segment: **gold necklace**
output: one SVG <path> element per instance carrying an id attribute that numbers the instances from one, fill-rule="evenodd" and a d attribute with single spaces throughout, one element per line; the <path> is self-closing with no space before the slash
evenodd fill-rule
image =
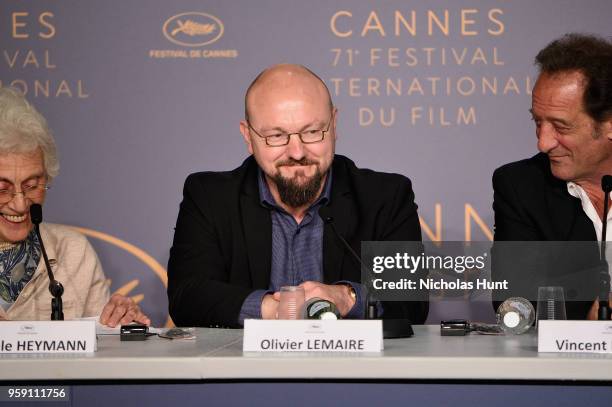
<path id="1" fill-rule="evenodd" d="M 5 251 L 13 248 L 18 245 L 16 243 L 6 242 L 0 242 L 0 251 Z"/>

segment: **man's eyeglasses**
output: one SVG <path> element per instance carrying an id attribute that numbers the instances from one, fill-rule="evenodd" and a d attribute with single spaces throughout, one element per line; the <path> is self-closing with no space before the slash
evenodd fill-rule
<path id="1" fill-rule="evenodd" d="M 4 204 L 8 203 L 14 199 L 16 195 L 21 194 L 25 199 L 34 200 L 40 199 L 44 195 L 45 191 L 49 189 L 51 185 L 41 182 L 33 184 L 28 184 L 23 186 L 21 191 L 16 191 L 14 187 L 4 189 L 0 189 L 0 204 Z"/>
<path id="2" fill-rule="evenodd" d="M 277 133 L 266 136 L 261 135 L 253 128 L 248 119 L 247 123 L 249 127 L 256 135 L 265 140 L 266 145 L 273 147 L 280 147 L 288 144 L 292 135 L 297 135 L 302 143 L 307 144 L 312 144 L 320 142 L 324 140 L 326 133 L 328 133 L 335 113 L 333 111 L 330 120 L 325 130 L 320 129 L 314 130 L 308 130 L 300 132 L 290 133 Z"/>

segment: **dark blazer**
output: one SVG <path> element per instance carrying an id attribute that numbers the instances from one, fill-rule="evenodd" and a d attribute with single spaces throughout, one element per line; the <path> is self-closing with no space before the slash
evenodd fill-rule
<path id="1" fill-rule="evenodd" d="M 204 172 L 192 174 L 186 180 L 168 266 L 168 290 L 170 314 L 176 324 L 182 326 L 220 326 L 238 327 L 239 312 L 246 297 L 256 289 L 268 289 L 270 279 L 272 243 L 272 228 L 270 211 L 260 204 L 257 180 L 258 166 L 252 155 L 240 167 L 228 172 Z M 329 210 L 338 231 L 359 254 L 361 241 L 375 240 L 422 241 L 418 215 L 410 180 L 398 174 L 386 174 L 358 168 L 346 157 L 335 155 L 333 162 L 333 175 Z M 329 284 L 342 280 L 359 282 L 361 278 L 360 267 L 350 256 L 332 230 L 326 225 L 323 237 L 323 283 Z M 424 302 L 383 302 L 385 318 L 409 317 L 414 324 L 424 323 L 429 306 Z"/>
<path id="2" fill-rule="evenodd" d="M 580 200 L 569 194 L 565 181 L 555 178 L 550 169 L 550 164 L 547 155 L 540 153 L 531 158 L 505 165 L 497 169 L 493 175 L 494 202 L 493 207 L 495 214 L 495 241 L 597 241 L 596 233 L 592 222 L 583 211 Z M 549 277 L 565 275 L 575 275 L 577 270 L 586 270 L 595 265 L 598 259 L 597 245 L 584 245 L 577 249 L 566 245 L 566 250 L 560 249 L 554 256 L 553 262 L 547 266 Z M 569 319 L 584 319 L 592 301 L 567 301 L 566 306 Z M 585 283 L 583 277 L 580 282 L 558 283 L 566 286 L 566 296 L 572 297 L 572 289 L 566 285 Z M 530 271 L 514 266 L 515 272 L 528 279 Z M 576 255 L 576 250 L 581 250 L 580 254 Z M 596 277 L 590 273 L 589 277 Z"/>

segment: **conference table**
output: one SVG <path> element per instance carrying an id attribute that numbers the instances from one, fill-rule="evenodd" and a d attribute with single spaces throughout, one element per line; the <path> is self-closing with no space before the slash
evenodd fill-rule
<path id="1" fill-rule="evenodd" d="M 70 393 L 70 402 L 52 402 L 56 405 L 181 405 L 349 405 L 354 406 L 384 404 L 421 405 L 428 403 L 458 406 L 475 404 L 524 406 L 545 404 L 558 406 L 582 404 L 608 405 L 612 403 L 612 354 L 558 354 L 537 352 L 537 335 L 533 331 L 517 336 L 492 336 L 472 333 L 461 337 L 441 336 L 439 325 L 414 326 L 415 334 L 412 338 L 384 340 L 384 351 L 372 354 L 287 352 L 269 353 L 242 353 L 242 330 L 197 328 L 195 340 L 169 340 L 154 336 L 145 341 L 121 342 L 118 335 L 100 335 L 96 353 L 84 355 L 0 355 L 0 386 L 32 385 L 64 386 Z"/>

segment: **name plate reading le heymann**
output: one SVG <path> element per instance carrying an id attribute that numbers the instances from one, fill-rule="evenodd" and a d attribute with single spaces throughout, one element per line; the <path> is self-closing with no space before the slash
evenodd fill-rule
<path id="1" fill-rule="evenodd" d="M 96 344 L 95 321 L 3 321 L 0 325 L 0 353 L 4 354 L 71 353 L 94 353 Z"/>

